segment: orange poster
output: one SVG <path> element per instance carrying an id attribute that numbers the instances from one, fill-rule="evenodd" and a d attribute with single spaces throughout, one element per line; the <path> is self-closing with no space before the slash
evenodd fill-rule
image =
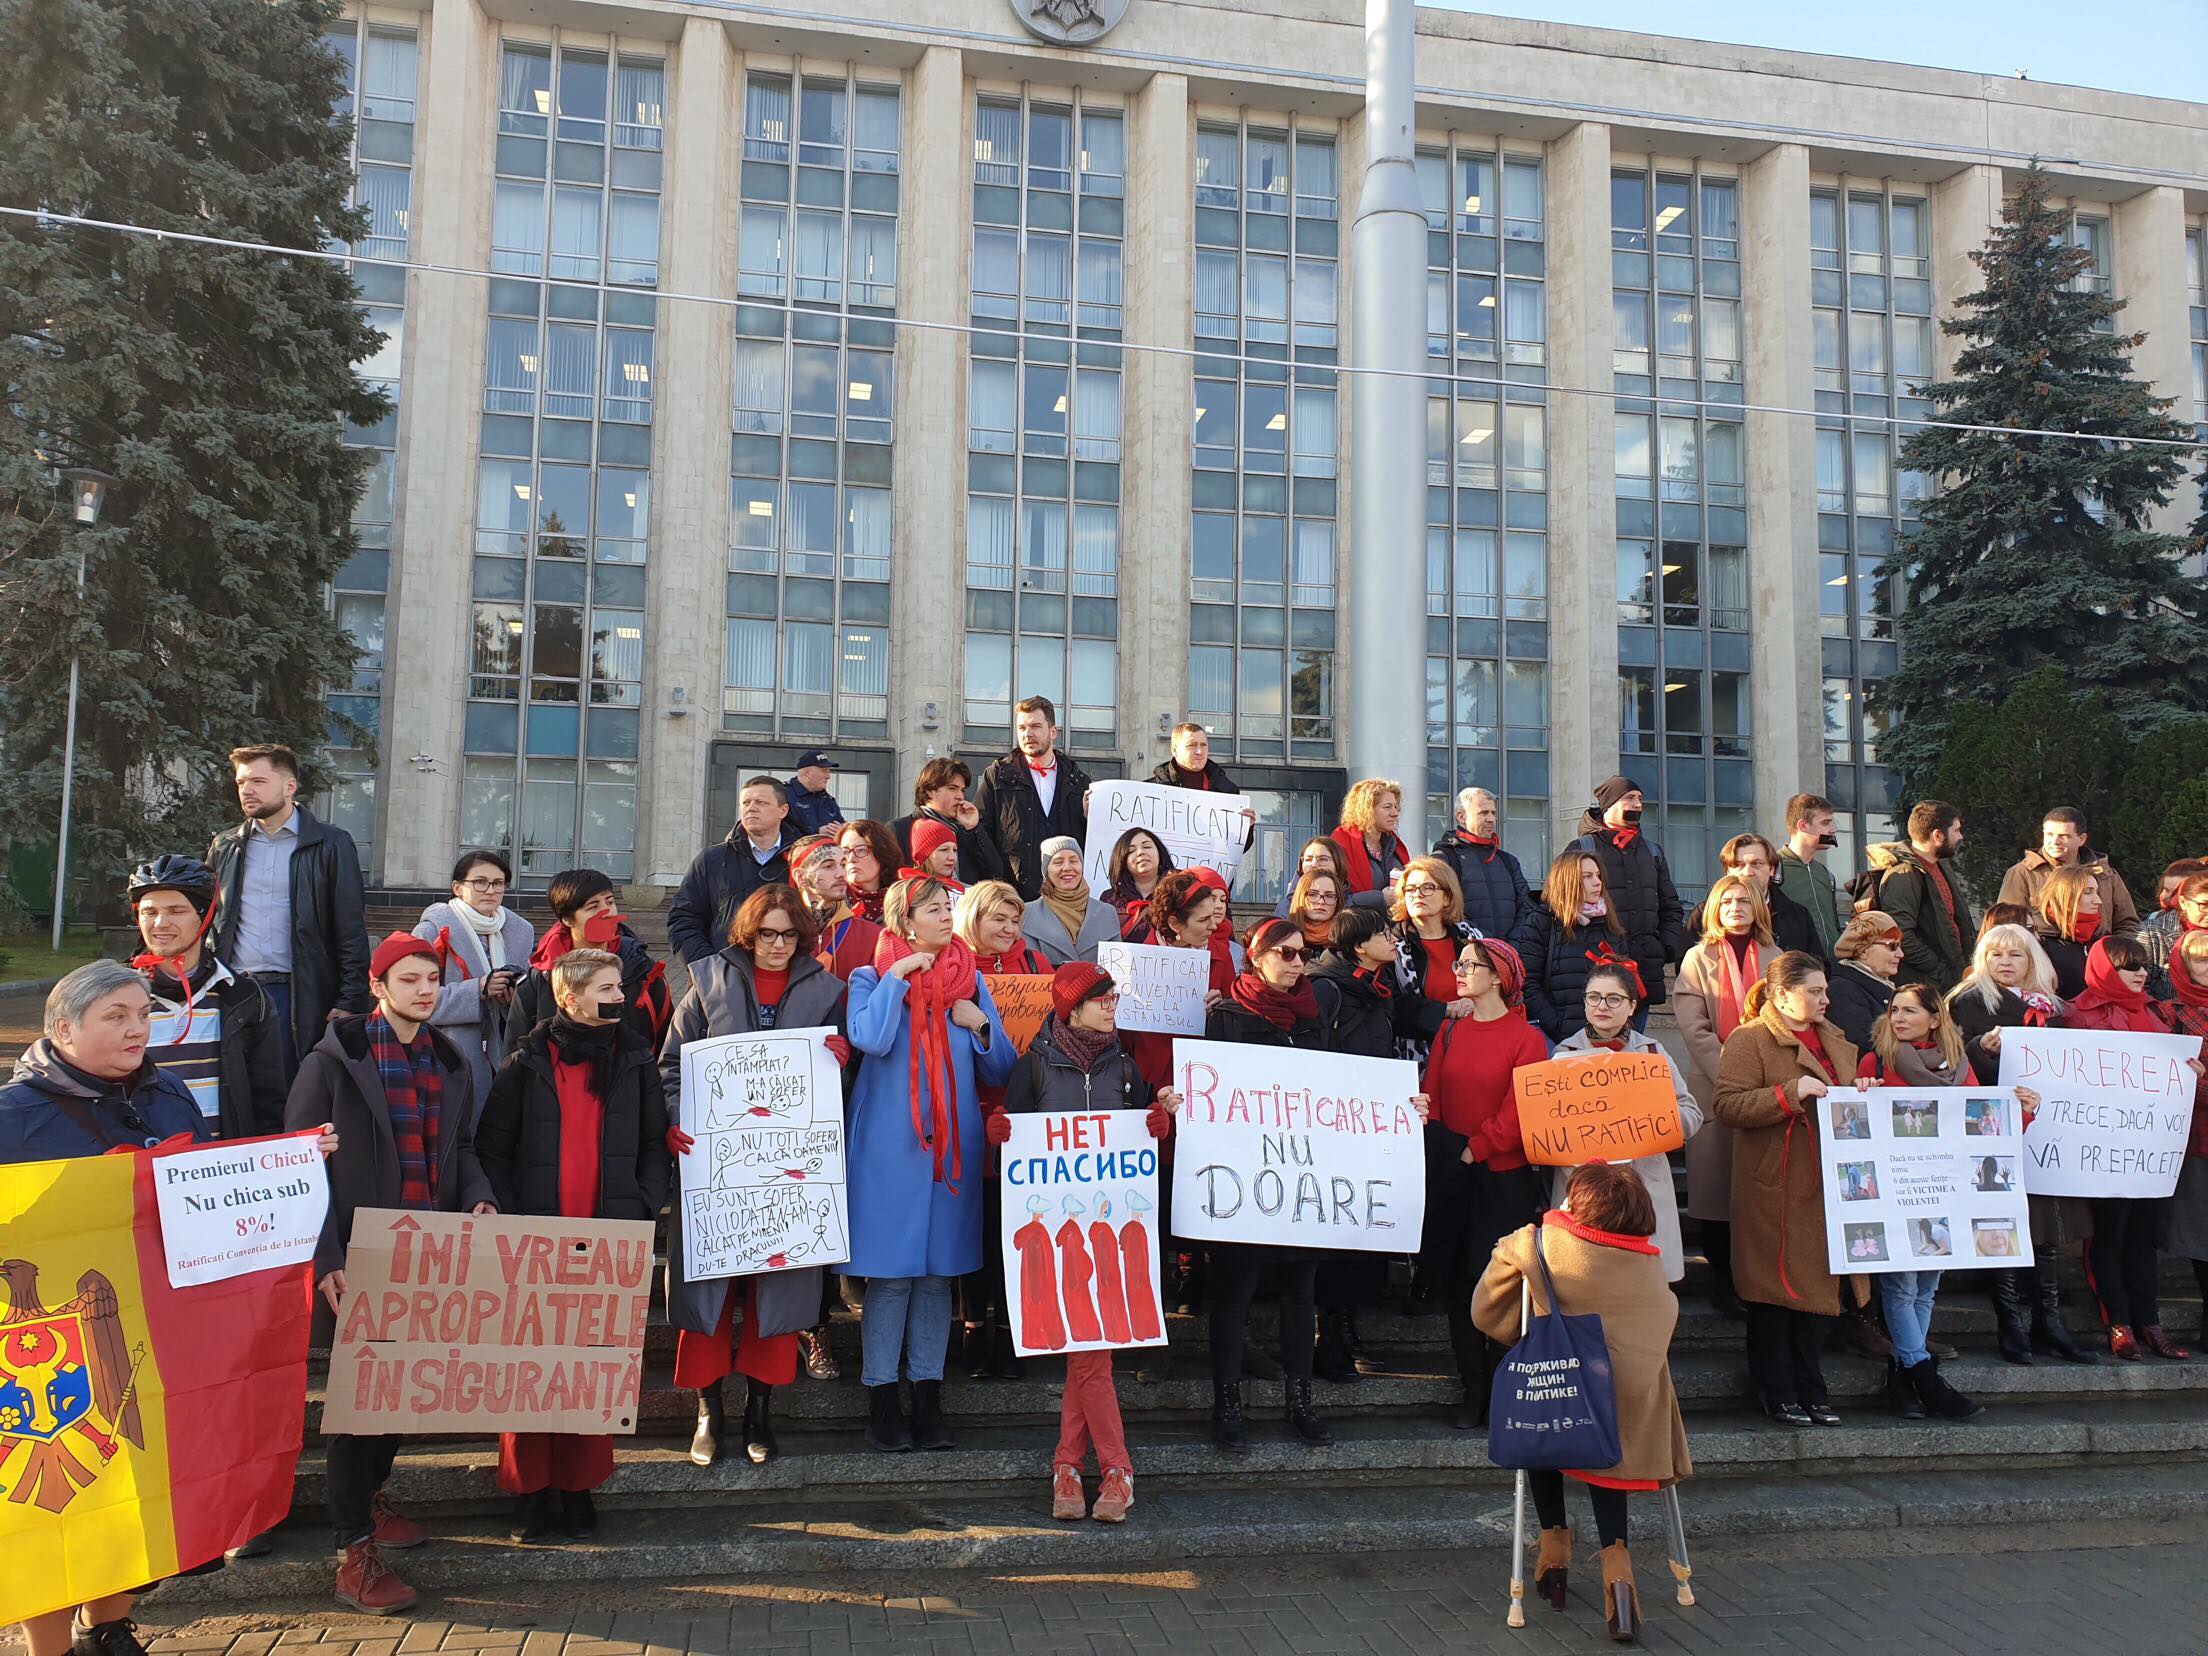
<path id="1" fill-rule="evenodd" d="M 1684 1140 L 1670 1062 L 1662 1053 L 1597 1051 L 1567 1055 L 1517 1069 L 1514 1080 L 1521 1135 L 1528 1158 L 1539 1166 L 1576 1166 L 1592 1161 L 1625 1161 L 1682 1148 Z"/>
<path id="2" fill-rule="evenodd" d="M 1007 1035 L 1018 1052 L 1025 1054 L 1052 1011 L 1050 989 L 1052 978 L 1047 974 L 985 974 L 982 979 L 987 986 Z"/>

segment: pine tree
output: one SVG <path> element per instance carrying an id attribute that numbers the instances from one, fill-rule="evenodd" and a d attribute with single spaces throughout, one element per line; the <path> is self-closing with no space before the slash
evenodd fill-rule
<path id="1" fill-rule="evenodd" d="M 343 443 L 344 422 L 372 423 L 389 409 L 353 372 L 381 340 L 360 312 L 351 273 L 336 263 L 9 218 L 0 220 L 0 676 L 9 787 L 0 791 L 0 838 L 50 843 L 57 817 L 69 659 L 82 658 L 71 855 L 83 898 L 106 902 L 137 855 L 203 849 L 211 829 L 234 814 L 225 755 L 240 742 L 282 741 L 309 755 L 329 734 L 325 690 L 348 679 L 356 651 L 328 611 L 322 589 L 352 549 L 350 517 L 368 455 Z M 0 201 L 106 221 L 305 249 L 365 234 L 365 219 L 349 207 L 349 130 L 333 113 L 341 72 L 319 35 L 336 14 L 335 0 L 0 0 Z M 83 464 L 115 475 L 97 531 L 74 530 L 55 472 Z"/>
<path id="2" fill-rule="evenodd" d="M 2066 213 L 2049 201 L 2049 178 L 2036 166 L 2026 173 L 1983 249 L 1970 254 L 1985 282 L 1942 327 L 1964 344 L 1951 379 L 1926 388 L 1942 426 L 1914 431 L 1902 445 L 1901 464 L 1932 479 L 1937 492 L 1885 568 L 1911 582 L 1912 600 L 1899 625 L 1900 668 L 1874 692 L 1892 721 L 1880 748 L 1906 802 L 1928 791 L 1959 706 L 1997 703 L 2035 669 L 2057 667 L 2074 690 L 2097 691 L 2131 735 L 2208 707 L 2208 592 L 2181 568 L 2188 537 L 2153 531 L 2148 521 L 2184 475 L 2183 451 L 2137 441 L 2190 436 L 2167 412 L 2173 402 L 2131 375 L 2130 353 L 2145 336 L 2099 329 L 2124 307 L 2121 300 L 2071 287 L 2091 256 L 2066 240 Z M 2087 433 L 2103 442 L 2005 433 L 2031 430 Z"/>

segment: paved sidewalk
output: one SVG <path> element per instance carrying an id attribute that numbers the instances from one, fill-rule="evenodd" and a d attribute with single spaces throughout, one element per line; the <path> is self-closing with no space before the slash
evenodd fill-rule
<path id="1" fill-rule="evenodd" d="M 809 1578 L 785 1583 L 693 1582 L 658 1588 L 586 1584 L 521 1595 L 454 1595 L 426 1601 L 417 1618 L 378 1620 L 344 1613 L 329 1601 L 187 1620 L 147 1604 L 142 1631 L 159 1656 L 406 1656 L 443 1651 L 526 1656 L 746 1656 L 913 1652 L 933 1656 L 1160 1651 L 1332 1656 L 1336 1653 L 1554 1653 L 1610 1651 L 1595 1600 L 1599 1577 L 1590 1538 L 1581 1538 L 1566 1615 L 1530 1599 L 1525 1630 L 1505 1628 L 1502 1554 L 1490 1547 L 1459 1553 L 1208 1564 L 1187 1570 L 1070 1575 Z M 1710 1543 L 1697 1552 L 1694 1608 L 1676 1607 L 1653 1536 L 1639 1560 L 1650 1651 L 1786 1652 L 1788 1656 L 1979 1656 L 2121 1650 L 2125 1656 L 2195 1656 L 2208 1647 L 2208 1521 L 2170 1524 L 2035 1526 L 2026 1530 L 1889 1531 Z"/>

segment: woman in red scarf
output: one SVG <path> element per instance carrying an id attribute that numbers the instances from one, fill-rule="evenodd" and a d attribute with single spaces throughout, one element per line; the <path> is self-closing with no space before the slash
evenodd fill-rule
<path id="1" fill-rule="evenodd" d="M 1304 936 L 1307 947 L 1316 955 L 1330 945 L 1334 919 L 1342 910 L 1342 882 L 1332 870 L 1321 868 L 1300 876 L 1291 892 L 1287 917 L 1297 924 Z"/>
<path id="2" fill-rule="evenodd" d="M 1106 901 L 1120 914 L 1122 938 L 1130 937 L 1144 922 L 1148 904 L 1161 880 L 1176 869 L 1171 855 L 1157 838 L 1144 829 L 1132 828 L 1123 833 L 1113 848 L 1108 861 Z"/>
<path id="3" fill-rule="evenodd" d="M 2092 1198 L 2093 1233 L 2085 1252 L 2087 1278 L 2105 1327 L 2110 1351 L 2120 1359 L 2139 1361 L 2143 1351 L 2174 1361 L 2189 1356 L 2160 1327 L 2157 1288 L 2160 1231 L 2170 1198 Z M 2163 1035 L 2169 1027 L 2145 994 L 2151 969 L 2145 947 L 2134 938 L 2104 938 L 2093 944 L 2085 965 L 2085 987 L 2060 1020 L 2065 1028 Z M 2074 870 L 2063 869 L 2050 880 L 2050 889 Z M 2190 1061 L 2197 1077 L 2203 1067 L 2196 1057 Z"/>
<path id="4" fill-rule="evenodd" d="M 1368 777 L 1352 785 L 1344 799 L 1339 826 L 1329 835 L 1341 854 L 1349 890 L 1352 894 L 1386 890 L 1395 870 L 1408 864 L 1409 853 L 1396 831 L 1402 809 L 1403 789 L 1397 781 Z"/>
<path id="5" fill-rule="evenodd" d="M 2094 868 L 2075 865 L 2058 870 L 2047 880 L 2033 924 L 2056 971 L 2058 993 L 2065 1002 L 2076 1000 L 2087 988 L 2087 956 L 2095 940 L 2103 936 L 2103 903 Z"/>
<path id="6" fill-rule="evenodd" d="M 2169 1200 L 2161 1246 L 2177 1256 L 2190 1259 L 2205 1303 L 2208 1307 L 2208 1077 L 2197 1086 L 2187 1155 L 2175 1191 Z M 2167 967 L 2171 997 L 2157 1005 L 2157 1011 L 2173 1033 L 2208 1038 L 2208 929 L 2187 929 L 2180 934 L 2171 951 Z M 2208 1337 L 2197 1342 L 2208 1348 Z"/>
<path id="7" fill-rule="evenodd" d="M 895 837 L 884 824 L 869 819 L 845 824 L 837 839 L 843 855 L 846 886 L 846 900 L 855 914 L 876 923 L 881 923 L 884 896 L 902 862 Z"/>

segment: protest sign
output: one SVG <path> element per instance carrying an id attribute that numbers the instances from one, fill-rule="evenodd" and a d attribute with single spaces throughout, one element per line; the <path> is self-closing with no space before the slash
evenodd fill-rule
<path id="1" fill-rule="evenodd" d="M 1187 1238 L 1396 1253 L 1416 1252 L 1425 1214 L 1424 1128 L 1411 1101 L 1420 1088 L 1416 1067 L 1407 1061 L 1353 1057 L 1308 1050 L 1181 1039 L 1175 1041 L 1174 1074 L 1183 1096 L 1177 1124 L 1172 1213 L 1174 1235 Z"/>
<path id="2" fill-rule="evenodd" d="M 1514 1081 L 1521 1136 L 1528 1159 L 1536 1165 L 1574 1167 L 1593 1160 L 1625 1161 L 1682 1148 L 1684 1138 L 1670 1062 L 1661 1052 L 1604 1051 L 1570 1054 L 1515 1070 Z"/>
<path id="3" fill-rule="evenodd" d="M 982 980 L 988 990 L 1008 1039 L 1017 1052 L 1025 1054 L 1052 1011 L 1049 974 L 984 974 Z"/>
<path id="4" fill-rule="evenodd" d="M 303 1263 L 312 1258 L 327 1213 L 328 1185 L 324 1161 L 315 1145 L 319 1134 L 313 1131 L 279 1137 L 231 1141 L 162 1155 L 154 1159 L 154 1185 L 169 1282 L 173 1288 L 211 1282 L 260 1270 Z"/>
<path id="5" fill-rule="evenodd" d="M 1982 1088 L 1927 1088 L 1833 1089 L 1813 1102 L 1821 1162 L 1829 1269 L 1838 1274 L 2025 1267 L 2034 1263 L 2024 1177 L 2020 1106 L 2013 1092 Z"/>
<path id="6" fill-rule="evenodd" d="M 839 1065 L 825 1047 L 828 1028 L 802 1028 L 709 1038 L 682 1045 L 679 1117 L 696 1144 L 676 1161 L 680 1173 L 679 1216 L 685 1275 L 692 1281 L 839 1263 L 849 1258 L 844 1123 Z"/>
<path id="7" fill-rule="evenodd" d="M 1012 1136 L 1001 1148 L 1003 1204 L 1000 1241 L 1007 1289 L 1005 1299 L 1016 1350 L 1021 1356 L 1166 1344 L 1161 1305 L 1157 1199 L 1158 1151 L 1140 1110 L 1010 1115 Z"/>
<path id="8" fill-rule="evenodd" d="M 323 1432 L 404 1435 L 528 1431 L 601 1435 L 634 1432 L 651 1292 L 654 1225 L 650 1222 L 363 1209 L 356 1212 L 345 1266 L 347 1286 L 337 1317 L 322 1424 Z"/>
<path id="9" fill-rule="evenodd" d="M 1109 888 L 1108 870 L 1113 849 L 1122 835 L 1134 827 L 1149 831 L 1169 853 L 1176 868 L 1211 867 L 1220 873 L 1231 886 L 1250 833 L 1249 801 L 1242 795 L 1221 794 L 1136 781 L 1098 780 L 1090 790 L 1083 864 L 1093 893 L 1101 897 Z"/>
<path id="10" fill-rule="evenodd" d="M 2089 1197 L 2158 1198 L 2172 1194 L 2185 1155 L 2197 1080 L 2185 1061 L 2200 1055 L 2200 1037 L 2007 1027 L 2000 1032 L 2000 1085 L 2035 1089 L 2043 1101 L 2025 1136 L 2024 1184 L 2032 1194 Z"/>
<path id="11" fill-rule="evenodd" d="M 1097 964 L 1112 976 L 1121 998 L 1114 1023 L 1121 1030 L 1194 1036 L 1202 1035 L 1205 1025 L 1205 998 L 1210 983 L 1211 957 L 1208 950 L 1106 941 L 1098 945 Z"/>

